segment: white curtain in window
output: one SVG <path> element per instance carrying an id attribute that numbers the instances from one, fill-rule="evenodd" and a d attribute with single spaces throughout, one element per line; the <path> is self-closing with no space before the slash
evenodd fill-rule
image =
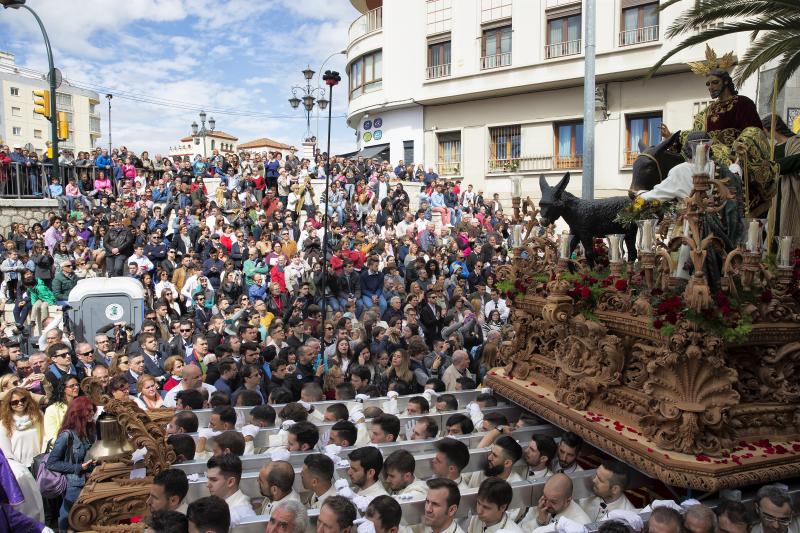
<path id="1" fill-rule="evenodd" d="M 571 144 L 572 126 L 568 125 L 561 125 L 558 129 L 558 153 L 559 157 L 569 157 L 571 154 Z"/>
<path id="2" fill-rule="evenodd" d="M 581 38 L 581 16 L 573 16 L 568 18 L 568 41 L 575 41 Z"/>
<path id="3" fill-rule="evenodd" d="M 632 119 L 631 118 L 629 127 L 630 131 L 630 151 L 639 151 L 639 142 L 644 140 L 644 131 L 646 120 L 642 118 Z"/>

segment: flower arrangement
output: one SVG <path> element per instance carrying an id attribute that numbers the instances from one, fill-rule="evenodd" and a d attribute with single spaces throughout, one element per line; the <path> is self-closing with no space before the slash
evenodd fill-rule
<path id="1" fill-rule="evenodd" d="M 629 227 L 635 225 L 639 220 L 652 219 L 662 220 L 665 218 L 674 218 L 677 213 L 677 203 L 673 201 L 667 202 L 662 202 L 658 200 L 646 200 L 640 196 L 618 212 L 614 221 L 619 224 L 625 227 Z"/>
<path id="2" fill-rule="evenodd" d="M 705 329 L 717 335 L 725 341 L 733 344 L 744 341 L 752 329 L 752 323 L 749 315 L 741 312 L 743 302 L 732 300 L 724 293 L 720 291 L 713 295 L 715 305 L 699 313 L 689 308 L 680 294 L 665 294 L 659 289 L 652 289 L 651 294 L 651 300 L 653 312 L 652 326 L 664 336 L 669 336 L 674 332 L 675 326 L 679 321 L 685 319 L 699 324 Z M 759 297 L 761 302 L 769 303 L 765 298 L 771 298 L 771 292 L 765 289 Z"/>

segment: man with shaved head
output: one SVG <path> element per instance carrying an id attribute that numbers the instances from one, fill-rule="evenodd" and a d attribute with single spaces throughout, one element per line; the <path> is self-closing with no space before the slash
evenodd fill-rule
<path id="1" fill-rule="evenodd" d="M 166 395 L 164 399 L 164 407 L 176 407 L 176 395 L 182 391 L 192 389 L 198 390 L 205 389 L 209 397 L 217 390 L 214 386 L 204 383 L 201 368 L 194 364 L 186 364 L 182 370 L 182 379 L 180 384 L 172 388 Z"/>
<path id="2" fill-rule="evenodd" d="M 467 352 L 463 350 L 456 350 L 453 354 L 452 359 L 452 363 L 444 372 L 442 376 L 442 380 L 445 384 L 446 390 L 450 391 L 457 390 L 456 385 L 460 377 L 469 377 L 474 379 L 474 375 L 469 372 L 468 369 L 470 361 Z"/>
<path id="3" fill-rule="evenodd" d="M 545 533 L 554 531 L 556 522 L 563 516 L 581 524 L 587 524 L 591 522 L 590 518 L 572 498 L 573 488 L 572 480 L 566 474 L 560 473 L 552 476 L 545 484 L 542 495 L 536 508 L 529 508 L 520 525 L 524 531 L 534 531 L 534 533 Z"/>
<path id="4" fill-rule="evenodd" d="M 301 499 L 293 487 L 295 479 L 294 467 L 288 461 L 272 461 L 264 464 L 260 470 L 258 479 L 260 492 L 265 498 L 261 510 L 261 515 L 270 516 L 272 511 L 279 503 L 289 501 L 295 501 L 300 503 Z"/>

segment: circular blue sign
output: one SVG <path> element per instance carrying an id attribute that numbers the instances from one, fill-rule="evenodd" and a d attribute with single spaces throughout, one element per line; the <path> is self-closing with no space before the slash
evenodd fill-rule
<path id="1" fill-rule="evenodd" d="M 382 136 L 382 130 L 376 130 L 375 132 L 374 130 L 373 136 L 374 140 L 380 140 Z"/>
<path id="2" fill-rule="evenodd" d="M 364 130 L 368 130 L 372 128 L 372 121 L 368 120 L 365 120 L 363 124 L 363 128 Z"/>
<path id="3" fill-rule="evenodd" d="M 376 118 L 373 124 L 375 128 L 380 128 L 382 125 L 382 118 Z"/>

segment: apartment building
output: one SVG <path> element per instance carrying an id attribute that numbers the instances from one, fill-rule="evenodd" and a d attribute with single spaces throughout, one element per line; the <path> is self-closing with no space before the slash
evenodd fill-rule
<path id="1" fill-rule="evenodd" d="M 34 113 L 34 90 L 49 89 L 47 78 L 40 74 L 16 66 L 14 55 L 6 52 L 0 52 L 0 144 L 29 146 L 41 155 L 45 153 L 47 141 L 51 140 L 51 123 L 41 115 Z M 69 125 L 69 140 L 58 143 L 60 148 L 76 151 L 89 151 L 102 142 L 100 97 L 96 92 L 75 87 L 64 80 L 56 93 L 56 103 L 58 111 L 66 111 Z"/>
<path id="2" fill-rule="evenodd" d="M 539 197 L 538 176 L 542 173 L 555 179 L 567 171 L 573 173 L 569 191 L 580 193 L 583 156 L 584 1 L 574 0 L 350 0 L 362 14 L 350 27 L 347 46 L 349 103 L 348 124 L 358 132 L 360 154 L 387 158 L 395 166 L 398 161 L 422 163 L 446 177 L 462 179 L 489 194 L 499 193 L 504 200 L 510 199 L 510 175 L 523 175 L 523 194 Z M 665 28 L 697 0 L 685 0 L 661 12 L 655 0 L 597 0 L 596 35 L 595 189 L 598 197 L 622 194 L 630 184 L 632 163 L 638 153 L 639 140 L 651 145 L 659 139 L 659 125 L 664 122 L 674 131 L 691 126 L 692 116 L 710 101 L 703 80 L 691 74 L 685 62 L 703 58 L 704 48 L 696 47 L 675 56 L 652 79 L 643 79 L 646 72 L 675 42 L 664 37 Z M 717 38 L 711 44 L 716 50 L 743 53 L 749 41 L 744 36 Z M 755 79 L 739 91 L 755 99 Z"/>

